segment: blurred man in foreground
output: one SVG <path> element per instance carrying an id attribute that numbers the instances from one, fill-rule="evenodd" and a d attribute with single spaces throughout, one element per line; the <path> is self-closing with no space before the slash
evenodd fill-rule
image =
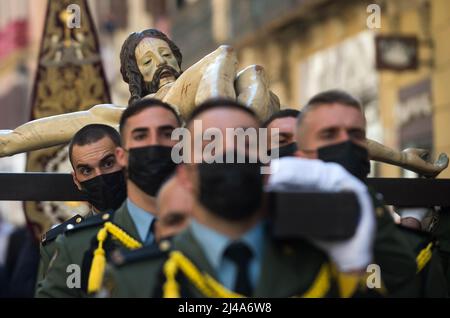
<path id="1" fill-rule="evenodd" d="M 183 188 L 175 177 L 172 177 L 161 187 L 157 197 L 157 202 L 158 220 L 155 224 L 155 237 L 158 242 L 165 238 L 169 238 L 179 233 L 189 225 L 192 214 L 192 210 L 193 200 L 192 195 Z"/>

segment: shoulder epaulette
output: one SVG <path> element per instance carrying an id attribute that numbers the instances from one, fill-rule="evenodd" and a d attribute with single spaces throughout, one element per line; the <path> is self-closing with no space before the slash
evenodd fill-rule
<path id="1" fill-rule="evenodd" d="M 160 257 L 164 256 L 168 254 L 172 248 L 172 244 L 170 239 L 165 239 L 158 243 L 154 243 L 150 245 L 147 245 L 141 248 L 134 250 L 119 249 L 113 252 L 111 256 L 111 260 L 114 265 L 118 267 L 128 264 L 147 260 L 156 259 Z"/>
<path id="2" fill-rule="evenodd" d="M 56 239 L 57 236 L 74 227 L 79 224 L 80 224 L 85 220 L 82 216 L 77 214 L 73 217 L 58 225 L 48 231 L 42 235 L 41 242 L 44 245 Z"/>
<path id="3" fill-rule="evenodd" d="M 69 234 L 74 233 L 80 230 L 97 226 L 99 226 L 103 225 L 106 221 L 111 221 L 114 213 L 113 211 L 111 212 L 106 212 L 96 215 L 92 216 L 88 218 L 83 222 L 74 226 L 66 231 L 66 234 L 71 235 Z"/>

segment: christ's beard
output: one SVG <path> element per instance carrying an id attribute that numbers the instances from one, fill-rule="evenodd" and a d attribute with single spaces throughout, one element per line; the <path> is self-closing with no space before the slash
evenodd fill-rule
<path id="1" fill-rule="evenodd" d="M 181 75 L 181 72 L 176 71 L 174 68 L 168 65 L 164 65 L 160 67 L 156 70 L 156 71 L 151 82 L 145 82 L 146 95 L 147 94 L 151 94 L 155 93 L 159 90 L 159 86 L 161 78 L 161 74 L 164 72 L 169 73 L 176 79 Z"/>

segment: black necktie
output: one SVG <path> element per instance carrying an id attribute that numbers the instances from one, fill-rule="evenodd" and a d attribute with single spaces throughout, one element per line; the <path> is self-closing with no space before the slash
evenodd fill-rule
<path id="1" fill-rule="evenodd" d="M 150 224 L 145 241 L 142 243 L 147 244 L 151 244 L 156 240 L 154 231 L 155 229 L 156 218 L 153 218 L 153 219 Z M 148 242 L 149 239 L 152 234 L 152 241 L 150 242 Z"/>
<path id="2" fill-rule="evenodd" d="M 225 251 L 224 256 L 235 263 L 237 267 L 237 273 L 236 280 L 234 286 L 234 291 L 240 294 L 248 296 L 252 295 L 252 288 L 250 283 L 249 270 L 249 266 L 252 256 L 253 258 L 252 252 L 249 247 L 245 243 L 239 242 L 234 242 L 229 245 Z"/>

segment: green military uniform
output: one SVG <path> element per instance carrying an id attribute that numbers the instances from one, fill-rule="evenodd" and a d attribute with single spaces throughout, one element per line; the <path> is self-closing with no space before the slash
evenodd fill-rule
<path id="1" fill-rule="evenodd" d="M 436 228 L 432 230 L 434 235 L 437 240 L 437 246 L 442 263 L 443 270 L 447 284 L 448 288 L 449 288 L 448 292 L 450 293 L 450 207 L 444 207 L 439 211 L 438 220 Z"/>
<path id="2" fill-rule="evenodd" d="M 388 296 L 393 297 L 417 297 L 434 296 L 445 297 L 446 295 L 442 291 L 442 282 L 439 278 L 439 269 L 433 270 L 437 267 L 435 255 L 426 262 L 426 269 L 422 274 L 418 269 L 417 258 L 424 246 L 425 239 L 402 229 L 395 224 L 390 214 L 381 200 L 375 199 L 376 195 L 373 194 L 377 223 L 374 246 L 374 263 L 379 265 L 381 270 L 381 277 Z M 433 272 L 433 275 L 425 275 L 425 273 Z"/>
<path id="3" fill-rule="evenodd" d="M 208 260 L 202 248 L 193 235 L 189 228 L 173 239 L 172 243 L 164 241 L 158 245 L 148 246 L 138 250 L 117 254 L 113 258 L 109 268 L 106 272 L 103 283 L 103 296 L 116 297 L 223 297 L 239 296 L 221 286 L 214 288 L 214 284 L 202 287 L 207 275 L 217 283 L 217 275 Z M 297 241 L 293 243 L 286 243 L 276 242 L 266 237 L 265 250 L 261 265 L 261 273 L 252 297 L 337 297 L 341 295 L 336 272 L 324 253 L 305 241 Z M 177 267 L 175 280 L 170 281 L 170 275 L 167 271 L 171 266 L 171 262 L 175 261 Z M 359 293 L 359 285 L 352 290 Z M 189 263 L 185 267 L 180 263 Z M 171 286 L 176 288 L 170 292 Z"/>
<path id="4" fill-rule="evenodd" d="M 38 286 L 39 282 L 44 279 L 51 259 L 54 254 L 56 247 L 55 241 L 58 235 L 63 234 L 66 230 L 71 228 L 80 223 L 85 219 L 79 215 L 75 215 L 75 216 L 53 228 L 47 232 L 42 236 L 40 248 L 40 260 L 37 281 Z"/>
<path id="5" fill-rule="evenodd" d="M 133 221 L 131 218 L 125 201 L 117 211 L 113 212 L 106 212 L 100 215 L 93 216 L 57 237 L 55 243 L 55 252 L 45 278 L 39 285 L 35 295 L 38 297 L 86 297 L 88 280 L 91 268 L 92 258 L 98 246 L 98 235 L 100 230 L 109 222 L 111 222 L 123 230 L 122 234 L 128 237 L 128 241 L 132 241 L 141 244 L 138 238 L 138 233 Z M 66 281 L 71 273 L 67 271 L 70 264 L 78 265 L 81 270 L 81 284 L 80 288 L 69 288 Z M 107 256 L 115 245 L 119 244 L 119 240 L 111 239 L 111 235 L 106 235 L 106 241 L 102 244 Z"/>
<path id="6" fill-rule="evenodd" d="M 448 289 L 442 264 L 438 249 L 436 247 L 436 239 L 429 233 L 423 231 L 415 230 L 399 225 L 398 227 L 402 233 L 408 240 L 417 257 L 416 256 L 417 268 L 417 274 L 420 285 L 420 297 L 448 297 Z"/>
<path id="7" fill-rule="evenodd" d="M 79 224 L 90 217 L 96 215 L 92 210 L 84 217 L 78 214 L 66 221 L 58 225 L 52 229 L 47 232 L 43 234 L 41 241 L 40 248 L 40 260 L 38 269 L 38 273 L 36 283 L 36 289 L 39 288 L 40 284 L 45 277 L 51 260 L 55 252 L 56 248 L 56 239 L 59 235 L 64 233 L 68 229 L 72 229 L 75 225 Z"/>
<path id="8" fill-rule="evenodd" d="M 407 240 L 397 227 L 392 217 L 385 207 L 381 203 L 376 201 L 375 203 L 376 223 L 376 228 L 374 246 L 374 258 L 373 263 L 380 266 L 382 282 L 387 291 L 387 295 L 394 297 L 419 297 L 419 287 L 416 280 L 416 272 L 417 268 L 416 261 L 416 256 Z"/>
<path id="9" fill-rule="evenodd" d="M 360 280 L 361 286 L 351 294 L 342 293 L 342 282 L 336 280 L 336 275 L 329 277 L 328 292 L 315 293 L 315 297 L 324 296 L 383 296 L 400 297 L 442 296 L 442 285 L 438 278 L 440 272 L 430 269 L 435 267 L 435 258 L 426 261 L 422 270 L 418 272 L 417 257 L 423 249 L 423 243 L 427 241 L 413 233 L 407 233 L 397 226 L 381 201 L 374 197 L 376 216 L 376 230 L 374 246 L 374 263 L 380 265 L 382 284 L 382 289 L 369 290 L 365 285 L 365 279 Z M 328 263 L 327 258 L 324 254 L 305 242 L 286 248 L 277 245 L 273 242 L 269 242 L 266 255 L 263 261 L 261 279 L 253 297 L 286 297 L 304 295 L 314 284 L 318 278 L 321 266 Z M 114 265 L 105 279 L 105 288 L 112 297 L 146 297 L 164 295 L 163 291 L 158 292 L 165 279 L 164 268 L 167 263 L 170 253 L 154 246 L 122 254 L 113 261 Z M 192 234 L 189 229 L 174 239 L 171 250 L 180 252 L 203 273 L 208 273 L 212 278 L 216 277 L 200 246 L 195 240 Z M 203 295 L 187 277 L 181 277 L 179 284 L 188 296 L 198 297 Z"/>

